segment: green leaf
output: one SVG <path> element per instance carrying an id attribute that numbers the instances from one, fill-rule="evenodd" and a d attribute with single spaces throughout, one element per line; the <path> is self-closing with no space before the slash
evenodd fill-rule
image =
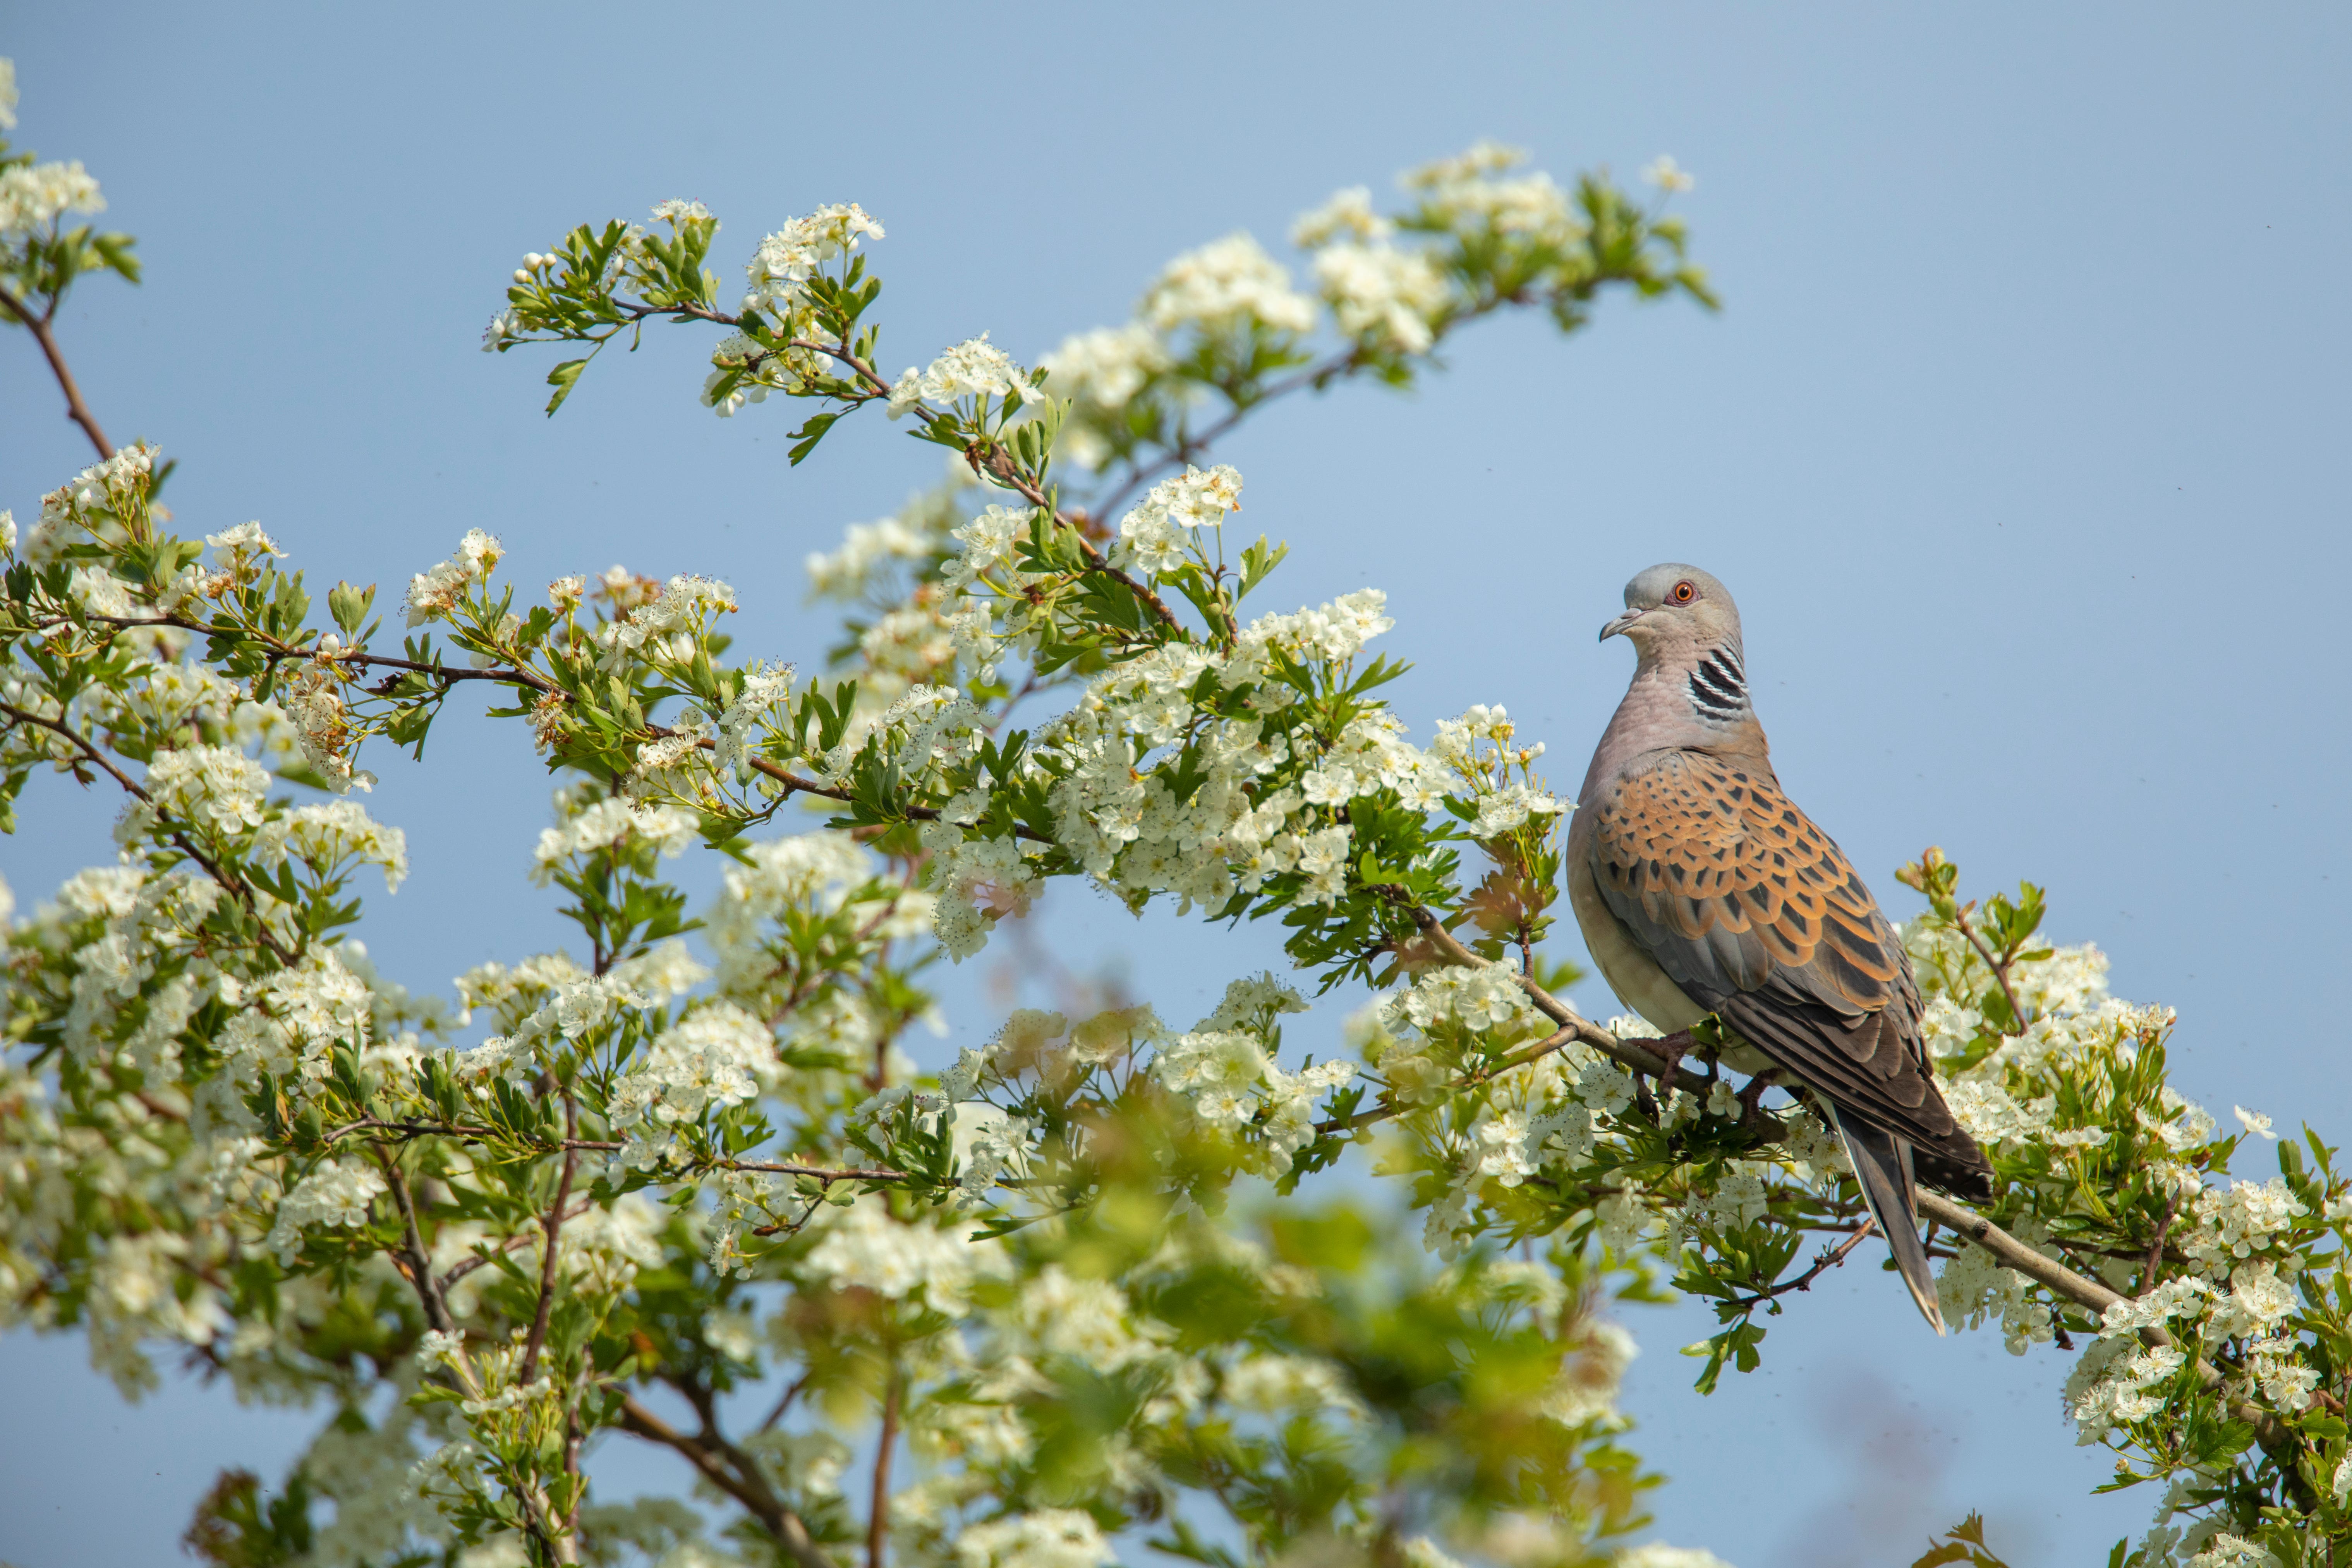
<path id="1" fill-rule="evenodd" d="M 356 637 L 372 605 L 377 591 L 374 584 L 360 590 L 342 580 L 329 594 L 329 611 L 347 637 Z"/>
<path id="2" fill-rule="evenodd" d="M 826 433 L 842 416 L 838 411 L 815 414 L 790 435 L 793 442 L 788 452 L 789 464 L 795 467 L 815 449 Z"/>
<path id="3" fill-rule="evenodd" d="M 557 389 L 546 406 L 546 414 L 551 416 L 568 397 L 588 363 L 587 357 L 561 363 L 551 370 L 545 383 Z"/>

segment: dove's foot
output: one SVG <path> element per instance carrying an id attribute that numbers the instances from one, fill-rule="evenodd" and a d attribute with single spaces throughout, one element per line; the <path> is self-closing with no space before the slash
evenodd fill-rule
<path id="1" fill-rule="evenodd" d="M 1661 1107 L 1671 1102 L 1675 1075 L 1682 1058 L 1694 1046 L 1690 1030 L 1684 1029 L 1664 1037 L 1642 1041 L 1662 1059 L 1654 1073 L 1659 1089 L 1654 1097 L 1639 1074 L 1635 1075 L 1636 1104 L 1644 1116 L 1654 1121 L 1662 1120 Z"/>
<path id="2" fill-rule="evenodd" d="M 1758 1112 L 1762 1096 L 1767 1089 L 1780 1079 L 1779 1069 L 1768 1068 L 1755 1074 L 1737 1096 L 1740 1110 L 1738 1121 L 1741 1125 L 1747 1124 Z"/>

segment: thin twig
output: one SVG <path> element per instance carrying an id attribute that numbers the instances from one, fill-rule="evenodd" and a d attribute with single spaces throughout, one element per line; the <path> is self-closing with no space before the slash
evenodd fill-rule
<path id="1" fill-rule="evenodd" d="M 1659 1079 L 1666 1071 L 1666 1061 L 1638 1039 L 1622 1039 L 1585 1018 L 1549 994 L 1530 976 L 1505 965 L 1535 1005 L 1572 1038 L 1612 1058 L 1635 1074 Z M 1477 968 L 1487 967 L 1486 962 L 1462 944 L 1428 909 L 1416 903 L 1407 903 L 1405 909 L 1438 957 L 1453 965 Z M 1785 1141 L 1789 1130 L 1778 1118 L 1760 1111 L 1748 1121 L 1760 1146 Z M 1704 1100 L 1711 1087 L 1709 1079 L 1695 1071 L 1677 1067 L 1673 1073 L 1673 1087 L 1685 1090 Z"/>
<path id="2" fill-rule="evenodd" d="M 28 330 L 37 342 L 68 403 L 68 417 L 79 426 L 97 449 L 101 461 L 112 458 L 115 450 L 89 408 L 53 335 L 48 319 L 37 314 L 5 288 L 0 288 L 0 306 Z"/>
<path id="3" fill-rule="evenodd" d="M 766 1163 L 730 1160 L 713 1162 L 717 1167 L 734 1171 L 774 1173 L 814 1177 L 828 1183 L 837 1181 L 864 1181 L 892 1182 L 908 1180 L 908 1173 L 884 1167 L 843 1169 L 793 1163 Z"/>
<path id="4" fill-rule="evenodd" d="M 965 456 L 975 468 L 981 468 L 1034 506 L 1049 510 L 1057 521 L 1067 528 L 1085 559 L 1087 570 L 1121 583 L 1170 629 L 1189 637 L 1189 633 L 1168 605 L 1152 590 L 1118 567 L 1110 564 L 1101 550 L 1092 542 L 1076 519 L 1053 508 L 1049 497 L 1001 450 L 991 449 L 983 453 L 977 445 L 966 449 Z"/>
<path id="5" fill-rule="evenodd" d="M 173 826 L 169 832 L 170 841 L 241 904 L 254 921 L 257 940 L 285 964 L 294 964 L 296 956 L 278 943 L 262 918 L 251 889 L 240 879 L 226 873 L 191 841 L 185 832 Z M 0 701 L 0 712 L 14 721 L 48 730 L 71 742 L 87 759 L 112 777 L 121 788 L 152 808 L 152 795 L 113 763 L 99 748 L 67 724 Z M 159 809 L 158 822 L 170 822 Z"/>
<path id="6" fill-rule="evenodd" d="M 459 1260 L 439 1277 L 436 1285 L 445 1297 L 448 1289 L 463 1278 L 503 1254 L 520 1250 L 531 1244 L 534 1238 L 530 1232 L 525 1231 L 509 1237 L 486 1253 L 476 1253 Z M 564 1216 L 566 1223 L 579 1217 L 593 1205 L 593 1199 L 583 1195 Z"/>
<path id="7" fill-rule="evenodd" d="M 814 1375 L 814 1369 L 811 1368 L 800 1378 L 788 1384 L 777 1401 L 754 1431 L 763 1433 L 772 1428 L 783 1416 Z"/>
<path id="8" fill-rule="evenodd" d="M 1791 1279 L 1776 1284 L 1748 1297 L 1727 1298 L 1724 1305 L 1743 1310 L 1751 1309 L 1790 1291 L 1809 1291 L 1811 1283 L 1828 1269 L 1841 1265 L 1858 1244 L 1875 1230 L 1875 1219 L 1865 1219 L 1832 1249 L 1826 1249 L 1804 1273 Z"/>
<path id="9" fill-rule="evenodd" d="M 1968 910 L 1971 906 L 1955 906 L 1954 922 L 1993 974 L 2008 1005 L 2013 1030 L 2021 1030 L 2027 1022 L 2011 983 L 2007 965 L 1995 959 L 1990 949 L 1979 934 L 1968 918 Z"/>
<path id="10" fill-rule="evenodd" d="M 554 1201 L 541 1221 L 546 1234 L 538 1300 L 517 1380 L 525 1388 L 532 1383 L 548 1329 L 557 1280 L 560 1232 L 577 1168 L 578 1150 L 566 1147 Z M 577 1102 L 568 1091 L 563 1098 L 567 1135 L 577 1133 Z"/>
<path id="11" fill-rule="evenodd" d="M 625 1398 L 618 1425 L 622 1429 L 673 1449 L 688 1460 L 698 1473 L 749 1510 L 789 1552 L 799 1568 L 838 1568 L 832 1559 L 815 1544 L 804 1522 L 775 1495 L 755 1467 L 740 1474 L 719 1458 L 723 1440 L 714 1443 L 709 1436 L 695 1437 L 678 1431 L 632 1396 Z"/>
<path id="12" fill-rule="evenodd" d="M 793 773 L 780 765 L 755 755 L 746 759 L 751 767 L 783 784 L 787 793 L 802 793 L 853 804 L 856 797 L 848 790 L 823 784 Z M 899 808 L 912 820 L 935 821 L 941 819 L 938 809 L 906 804 Z M 1017 823 L 1014 827 L 1015 836 L 1036 843 L 1050 844 L 1055 842 L 1050 836 L 1043 835 Z M 706 736 L 698 743 L 702 749 L 715 749 L 715 740 Z"/>
<path id="13" fill-rule="evenodd" d="M 901 1377 L 894 1365 L 887 1381 L 881 1426 L 873 1469 L 866 1545 L 866 1568 L 883 1568 L 888 1531 L 888 1491 L 893 1450 L 897 1441 L 902 1396 Z"/>
<path id="14" fill-rule="evenodd" d="M 2156 1283 L 2157 1274 L 2176 1212 L 2179 1191 L 2176 1187 L 2168 1192 L 2158 1225 L 2144 1263 L 2138 1288 L 2143 1294 Z"/>
<path id="15" fill-rule="evenodd" d="M 533 670 L 517 666 L 463 668 L 352 649 L 337 652 L 331 662 L 344 666 L 416 672 L 449 683 L 483 680 L 526 686 L 547 695 L 562 689 Z M 271 663 L 295 659 L 316 659 L 319 656 L 319 647 L 289 644 L 256 630 L 233 624 L 226 626 L 179 616 L 128 616 L 90 613 L 83 619 L 125 628 L 165 626 L 213 637 L 243 637 L 262 644 L 262 656 Z M 65 616 L 54 621 L 37 624 L 40 626 L 63 623 Z"/>
<path id="16" fill-rule="evenodd" d="M 402 1171 L 380 1145 L 373 1151 L 404 1223 L 408 1265 L 403 1271 L 408 1274 L 431 1328 L 445 1334 L 457 1331 L 440 1288 L 432 1272 L 429 1255 L 425 1249 L 412 1197 Z"/>
<path id="17" fill-rule="evenodd" d="M 1451 1093 L 1477 1088 L 1505 1074 L 1559 1051 L 1579 1038 L 1573 1030 L 1562 1029 L 1446 1087 Z M 1318 1135 L 1355 1131 L 1405 1113 L 1415 1107 L 1382 1101 L 1350 1117 L 1330 1119 L 1315 1124 L 1314 1131 Z"/>
<path id="18" fill-rule="evenodd" d="M 1362 363 L 1362 350 L 1352 348 L 1269 385 L 1248 403 L 1235 402 L 1228 414 L 1196 436 L 1184 436 L 1160 458 L 1150 463 L 1133 467 L 1121 486 L 1102 501 L 1097 510 L 1103 515 L 1112 514 L 1151 479 L 1187 464 L 1206 452 L 1211 446 L 1267 404 L 1308 386 L 1327 382 Z M 1464 319 L 1484 311 L 1465 312 Z"/>

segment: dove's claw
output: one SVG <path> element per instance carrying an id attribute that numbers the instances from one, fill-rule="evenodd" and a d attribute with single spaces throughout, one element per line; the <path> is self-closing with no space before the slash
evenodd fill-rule
<path id="1" fill-rule="evenodd" d="M 1662 1059 L 1656 1073 L 1658 1108 L 1670 1107 L 1675 1089 L 1675 1079 L 1682 1058 L 1694 1043 L 1690 1032 L 1686 1028 L 1645 1043 Z M 1652 1113 L 1663 1117 L 1663 1109 Z"/>
<path id="2" fill-rule="evenodd" d="M 1739 1121 L 1743 1126 L 1757 1113 L 1762 1095 L 1780 1077 L 1778 1069 L 1768 1068 L 1755 1074 L 1738 1094 L 1738 1098 L 1740 1110 Z"/>

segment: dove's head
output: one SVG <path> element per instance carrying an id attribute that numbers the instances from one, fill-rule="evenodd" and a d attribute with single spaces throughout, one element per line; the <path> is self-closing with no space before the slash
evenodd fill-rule
<path id="1" fill-rule="evenodd" d="M 1717 647 L 1740 648 L 1739 615 L 1727 589 L 1711 574 L 1687 564 L 1670 563 L 1653 566 L 1635 576 L 1624 588 L 1625 612 L 1601 627 L 1601 640 L 1622 634 L 1634 644 L 1643 665 L 1682 657 L 1695 659 Z"/>

